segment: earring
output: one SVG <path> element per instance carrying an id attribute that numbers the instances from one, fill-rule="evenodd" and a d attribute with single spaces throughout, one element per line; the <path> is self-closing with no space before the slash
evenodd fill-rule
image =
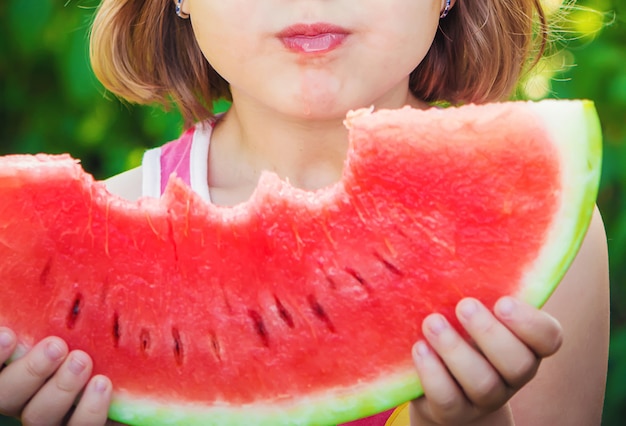
<path id="1" fill-rule="evenodd" d="M 176 14 L 179 18 L 184 19 L 188 18 L 190 16 L 182 11 L 182 6 L 183 0 L 176 0 Z"/>
<path id="2" fill-rule="evenodd" d="M 445 18 L 448 14 L 451 8 L 451 0 L 445 0 L 445 5 L 443 9 L 440 14 L 440 19 L 441 19 Z"/>

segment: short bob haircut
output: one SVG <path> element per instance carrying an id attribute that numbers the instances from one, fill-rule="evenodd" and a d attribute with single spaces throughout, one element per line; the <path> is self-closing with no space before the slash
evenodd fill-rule
<path id="1" fill-rule="evenodd" d="M 171 105 L 176 103 L 188 125 L 212 117 L 212 103 L 220 98 L 230 100 L 229 85 L 207 62 L 196 42 L 190 22 L 176 17 L 174 0 L 102 0 L 94 19 L 91 35 L 90 56 L 94 72 L 105 87 L 118 96 L 134 103 Z M 535 63 L 543 53 L 547 42 L 547 24 L 540 0 L 458 0 L 447 17 L 441 20 L 432 46 L 424 59 L 410 76 L 410 88 L 416 97 L 427 102 L 444 102 L 452 104 L 492 102 L 510 97 L 523 72 Z"/>

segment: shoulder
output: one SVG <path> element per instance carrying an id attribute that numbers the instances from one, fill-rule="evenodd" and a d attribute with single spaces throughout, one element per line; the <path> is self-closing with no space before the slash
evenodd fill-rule
<path id="1" fill-rule="evenodd" d="M 561 323 L 564 338 L 562 347 L 556 354 L 543 362 L 535 379 L 516 395 L 512 402 L 516 423 L 522 425 L 544 424 L 561 425 L 581 425 L 600 424 L 601 419 L 608 360 L 609 328 L 609 284 L 607 242 L 601 215 L 596 208 L 584 241 L 574 261 L 559 286 L 543 308 Z"/>
<path id="2" fill-rule="evenodd" d="M 606 235 L 602 218 L 600 213 L 596 206 L 593 214 L 590 225 L 579 251 L 563 280 L 551 298 L 546 304 L 545 309 L 556 309 L 561 301 L 569 301 L 569 298 L 575 296 L 581 292 L 591 294 L 605 294 L 608 289 L 608 252 Z"/>
<path id="3" fill-rule="evenodd" d="M 143 179 L 141 166 L 139 166 L 106 179 L 104 182 L 108 191 L 123 198 L 135 201 L 142 196 L 142 183 Z"/>
<path id="4" fill-rule="evenodd" d="M 578 305 L 584 305 L 584 312 L 599 314 L 606 314 L 608 319 L 609 285 L 607 240 L 602 218 L 598 209 L 596 207 L 590 225 L 579 251 L 575 259 L 561 283 L 544 307 L 547 311 L 562 316 L 567 312 L 572 313 L 572 307 Z"/>

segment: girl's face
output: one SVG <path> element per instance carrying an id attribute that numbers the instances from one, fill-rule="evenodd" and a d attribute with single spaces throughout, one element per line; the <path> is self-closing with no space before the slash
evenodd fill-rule
<path id="1" fill-rule="evenodd" d="M 432 43 L 437 27 L 441 0 L 186 0 L 185 11 L 189 13 L 198 42 L 209 63 L 230 83 L 235 105 L 246 101 L 257 107 L 270 108 L 280 113 L 300 118 L 321 119 L 342 118 L 347 110 L 373 105 L 377 107 L 399 107 L 409 100 L 408 76 L 424 57 Z"/>

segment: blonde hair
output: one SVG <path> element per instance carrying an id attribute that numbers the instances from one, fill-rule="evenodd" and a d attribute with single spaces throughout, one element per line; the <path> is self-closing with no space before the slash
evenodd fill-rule
<path id="1" fill-rule="evenodd" d="M 187 125 L 211 117 L 213 102 L 219 99 L 230 99 L 229 85 L 207 62 L 196 42 L 190 22 L 176 17 L 173 0 L 102 0 L 95 16 L 91 33 L 90 56 L 94 73 L 109 91 L 131 102 L 146 104 L 158 103 L 167 107 L 174 103 L 179 107 Z M 545 48 L 547 36 L 545 17 L 539 0 L 458 0 L 447 17 L 441 20 L 434 42 L 424 60 L 410 75 L 410 88 L 418 98 L 427 101 L 444 101 L 454 104 L 470 102 L 486 102 L 504 99 L 510 95 L 524 70 L 529 64 L 529 58 L 538 58 Z"/>

